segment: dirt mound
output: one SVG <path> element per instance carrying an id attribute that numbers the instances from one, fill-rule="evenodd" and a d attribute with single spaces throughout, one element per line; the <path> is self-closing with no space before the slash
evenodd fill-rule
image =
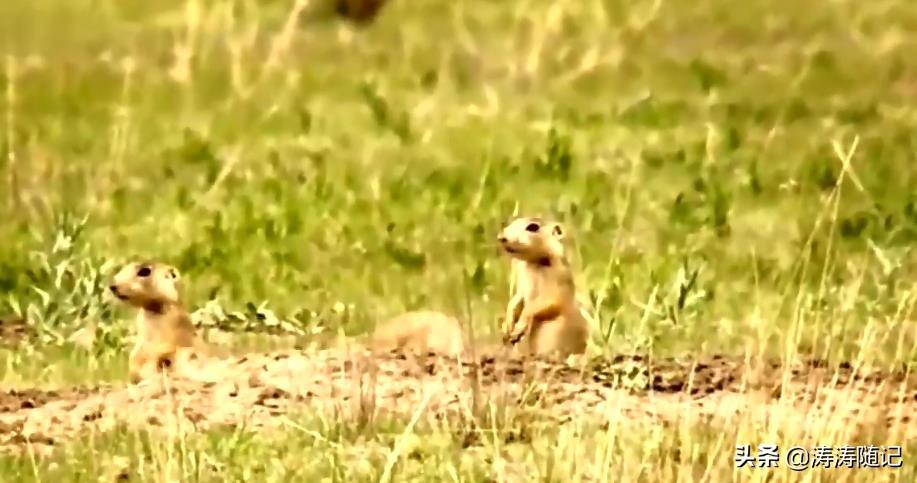
<path id="1" fill-rule="evenodd" d="M 798 362 L 787 368 L 775 361 L 751 364 L 739 358 L 715 356 L 699 360 L 651 359 L 640 356 L 622 356 L 576 364 L 544 359 L 521 359 L 492 354 L 460 361 L 434 357 L 416 359 L 393 353 L 381 354 L 336 349 L 317 351 L 287 351 L 202 362 L 183 375 L 126 387 L 80 388 L 57 391 L 23 390 L 0 393 L 0 445 L 8 449 L 21 448 L 26 441 L 48 448 L 91 427 L 104 431 L 122 424 L 166 431 L 198 431 L 217 426 L 269 426 L 283 423 L 285 415 L 306 410 L 335 417 L 364 419 L 393 414 L 408 415 L 421 409 L 434 418 L 469 418 L 486 405 L 510 406 L 558 424 L 584 417 L 605 418 L 645 416 L 657 420 L 676 420 L 687 412 L 724 421 L 740 416 L 766 418 L 778 407 L 777 401 L 789 402 L 801 424 L 809 418 L 812 405 L 827 409 L 832 417 L 893 428 L 909 439 L 917 437 L 917 423 L 911 417 L 917 407 L 917 378 L 902 372 L 858 371 L 849 366 L 830 367 L 819 361 Z M 787 404 L 780 405 L 784 421 Z"/>
<path id="2" fill-rule="evenodd" d="M 72 388 L 60 390 L 49 390 L 33 389 L 11 390 L 0 393 L 0 413 L 7 413 L 14 412 L 21 409 L 32 409 L 40 407 L 48 403 L 63 400 L 71 400 L 82 399 L 94 393 L 105 389 L 101 387 L 94 388 Z"/>

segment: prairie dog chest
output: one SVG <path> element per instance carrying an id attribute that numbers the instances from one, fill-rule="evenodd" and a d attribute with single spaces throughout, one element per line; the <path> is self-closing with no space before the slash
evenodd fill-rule
<path id="1" fill-rule="evenodd" d="M 148 340 L 157 338 L 161 338 L 166 330 L 167 322 L 169 322 L 164 319 L 168 316 L 164 314 L 158 314 L 150 312 L 144 310 L 139 312 L 136 319 L 137 333 L 141 340 Z"/>
<path id="2" fill-rule="evenodd" d="M 516 292 L 522 295 L 524 300 L 529 301 L 545 294 L 555 293 L 562 289 L 562 281 L 552 267 L 548 267 L 524 263 L 518 266 L 516 281 Z"/>

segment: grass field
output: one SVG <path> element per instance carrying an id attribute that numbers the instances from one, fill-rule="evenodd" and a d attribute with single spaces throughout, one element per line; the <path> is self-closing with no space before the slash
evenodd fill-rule
<path id="1" fill-rule="evenodd" d="M 4 388 L 126 382 L 124 350 L 132 316 L 105 293 L 111 269 L 130 258 L 147 257 L 174 263 L 188 280 L 188 303 L 228 330 L 286 330 L 302 338 L 365 334 L 376 323 L 407 309 L 432 308 L 459 315 L 483 339 L 496 337 L 496 321 L 507 299 L 508 261 L 497 252 L 496 233 L 515 214 L 557 218 L 573 233 L 578 288 L 598 319 L 588 351 L 593 357 L 637 353 L 663 356 L 725 354 L 786 359 L 810 357 L 912 371 L 917 357 L 917 71 L 917 4 L 908 1 L 674 0 L 392 1 L 371 25 L 355 26 L 329 16 L 320 0 L 161 0 L 37 0 L 0 2 L 0 219 L 0 313 L 27 317 L 36 335 L 0 351 L 0 383 Z M 210 431 L 177 440 L 127 428 L 66 442 L 50 455 L 24 454 L 0 457 L 2 481 L 86 481 L 128 469 L 134 481 L 708 481 L 913 481 L 917 476 L 917 445 L 892 430 L 848 426 L 812 413 L 818 421 L 806 427 L 741 420 L 725 427 L 687 417 L 672 425 L 582 423 L 561 427 L 530 425 L 520 416 L 468 449 L 453 427 L 397 419 L 368 425 L 304 414 L 279 431 Z M 904 445 L 904 467 L 851 470 L 733 469 L 736 443 L 849 444 Z M 501 435 L 526 426 L 522 444 L 507 444 Z M 248 335 L 246 344 L 259 349 L 270 338 Z M 89 343 L 74 343 L 74 334 L 91 335 Z"/>

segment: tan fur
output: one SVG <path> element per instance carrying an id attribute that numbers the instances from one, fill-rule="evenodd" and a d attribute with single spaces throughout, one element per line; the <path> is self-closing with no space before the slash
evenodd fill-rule
<path id="1" fill-rule="evenodd" d="M 399 349 L 418 355 L 424 355 L 431 351 L 441 355 L 456 356 L 461 354 L 466 350 L 467 342 L 459 322 L 456 318 L 437 311 L 425 310 L 417 310 L 404 313 L 393 318 L 377 327 L 370 339 L 370 345 L 373 349 L 385 351 Z"/>
<path id="2" fill-rule="evenodd" d="M 202 347 L 188 313 L 181 302 L 181 276 L 177 269 L 167 264 L 150 262 L 132 262 L 122 267 L 113 278 L 110 290 L 117 298 L 139 310 L 136 319 L 137 341 L 129 356 L 129 368 L 130 380 L 135 383 L 164 369 L 172 370 L 199 356 Z"/>
<path id="3" fill-rule="evenodd" d="M 515 345 L 525 337 L 528 352 L 541 355 L 556 353 L 563 355 L 584 353 L 590 329 L 577 304 L 575 284 L 564 244 L 565 231 L 559 223 L 546 221 L 538 218 L 517 218 L 503 228 L 498 237 L 502 250 L 512 257 L 510 279 L 511 297 L 507 307 L 502 330 L 505 342 Z"/>

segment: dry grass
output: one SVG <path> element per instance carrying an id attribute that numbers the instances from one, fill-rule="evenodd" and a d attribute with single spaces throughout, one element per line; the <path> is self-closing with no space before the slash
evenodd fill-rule
<path id="1" fill-rule="evenodd" d="M 16 334 L 0 355 L 0 384 L 27 392 L 3 395 L 2 435 L 23 435 L 17 421 L 49 425 L 42 407 L 18 408 L 31 397 L 85 403 L 145 390 L 124 388 L 128 318 L 104 295 L 109 271 L 119 262 L 134 255 L 166 260 L 182 268 L 200 324 L 247 335 L 222 339 L 227 355 L 258 352 L 364 334 L 378 321 L 408 309 L 429 308 L 455 313 L 486 345 L 505 300 L 508 269 L 491 240 L 503 221 L 517 212 L 556 217 L 574 230 L 579 287 L 596 320 L 589 355 L 597 361 L 634 353 L 670 366 L 674 379 L 658 381 L 630 358 L 611 363 L 608 378 L 518 385 L 475 373 L 460 394 L 470 402 L 460 417 L 436 419 L 441 401 L 412 375 L 368 369 L 341 386 L 359 393 L 357 411 L 323 411 L 294 400 L 263 429 L 242 424 L 187 433 L 130 425 L 130 418 L 111 417 L 108 431 L 65 431 L 93 426 L 71 407 L 76 423 L 41 429 L 62 432 L 49 453 L 19 440 L 19 454 L 0 458 L 3 480 L 72 480 L 128 474 L 141 481 L 429 480 L 434 481 L 914 481 L 913 368 L 917 358 L 915 145 L 917 63 L 912 54 L 917 8 L 902 0 L 811 2 L 641 1 L 389 2 L 371 24 L 340 22 L 320 0 L 171 0 L 153 3 L 38 0 L 0 4 L 0 93 L 0 240 L 0 335 Z M 903 468 L 807 470 L 734 468 L 737 444 L 793 446 L 902 445 Z M 191 413 L 211 415 L 212 390 L 189 382 L 178 398 L 138 399 L 130 409 L 138 414 L 188 399 Z M 372 395 L 388 395 L 398 410 L 382 418 L 372 411 Z M 720 353 L 729 370 L 684 369 L 711 360 Z M 411 399 L 391 396 L 399 381 L 415 390 Z M 87 384 L 88 395 L 46 391 Z M 292 377 L 290 395 L 309 385 Z M 691 397 L 695 387 L 725 386 Z M 314 346 L 297 357 L 317 361 Z M 824 360 L 827 368 L 804 366 L 809 359 Z M 238 410 L 268 411 L 252 401 Z M 267 333 L 286 333 L 290 341 L 278 342 Z M 884 376 L 854 375 L 868 368 Z"/>

